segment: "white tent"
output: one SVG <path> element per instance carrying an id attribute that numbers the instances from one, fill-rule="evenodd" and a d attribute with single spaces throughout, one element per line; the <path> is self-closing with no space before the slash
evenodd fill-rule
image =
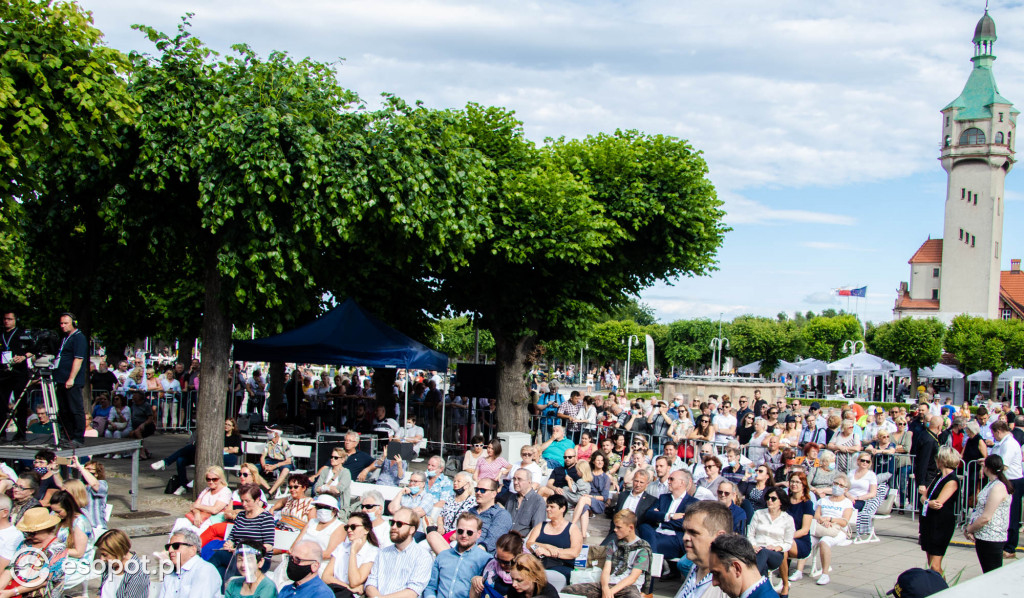
<path id="1" fill-rule="evenodd" d="M 1024 377 L 1024 369 L 1015 368 L 1000 373 L 997 379 L 997 382 L 1002 383 L 1010 382 L 1014 377 Z M 971 374 L 967 377 L 968 381 L 975 382 L 991 382 L 992 377 L 990 371 L 986 370 L 981 370 Z"/>
<path id="2" fill-rule="evenodd" d="M 931 379 L 962 379 L 964 374 L 950 366 L 941 363 L 931 367 L 927 367 L 918 369 L 918 376 Z M 911 372 L 908 368 L 904 368 L 895 373 L 897 376 L 906 377 L 910 376 Z"/>
<path id="3" fill-rule="evenodd" d="M 827 363 L 817 359 L 811 358 L 807 358 L 794 363 L 799 369 L 794 373 L 798 375 L 810 375 L 810 376 L 826 374 L 830 371 Z"/>
<path id="4" fill-rule="evenodd" d="M 855 373 L 876 374 L 895 371 L 899 369 L 897 365 L 892 363 L 877 356 L 864 352 L 860 352 L 828 364 L 830 370 Z"/>
<path id="5" fill-rule="evenodd" d="M 778 365 L 775 370 L 774 375 L 798 373 L 798 366 L 790 362 L 784 360 L 780 360 Z M 761 360 L 760 360 L 744 365 L 737 369 L 737 373 L 744 374 L 759 374 L 760 372 Z"/>

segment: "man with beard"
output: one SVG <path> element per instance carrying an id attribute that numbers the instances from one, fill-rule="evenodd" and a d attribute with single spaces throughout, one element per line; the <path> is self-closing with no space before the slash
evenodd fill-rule
<path id="1" fill-rule="evenodd" d="M 408 592 L 412 592 L 414 597 L 421 595 L 430 581 L 433 563 L 428 549 L 413 541 L 413 536 L 419 525 L 419 517 L 410 509 L 402 508 L 395 513 L 390 523 L 389 537 L 393 544 L 380 550 L 365 584 L 364 591 L 366 598 L 392 597 L 397 594 L 408 597 Z"/>

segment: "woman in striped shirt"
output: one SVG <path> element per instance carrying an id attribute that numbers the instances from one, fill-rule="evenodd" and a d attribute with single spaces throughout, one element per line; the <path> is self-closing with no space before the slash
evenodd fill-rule
<path id="1" fill-rule="evenodd" d="M 243 540 L 258 542 L 263 544 L 268 554 L 272 552 L 275 535 L 274 519 L 272 514 L 264 509 L 260 497 L 261 491 L 256 485 L 245 485 L 238 491 L 242 501 L 243 511 L 235 518 L 233 526 L 222 548 L 214 553 L 209 560 L 227 578 L 237 574 L 234 558 L 234 551 Z M 270 563 L 268 558 L 264 563 L 262 570 L 266 572 L 269 568 Z"/>
<path id="2" fill-rule="evenodd" d="M 103 533 L 95 542 L 96 557 L 107 564 L 101 578 L 99 595 L 104 597 L 125 598 L 149 598 L 149 574 L 143 563 L 131 549 L 131 542 L 126 533 L 120 530 L 113 529 Z"/>

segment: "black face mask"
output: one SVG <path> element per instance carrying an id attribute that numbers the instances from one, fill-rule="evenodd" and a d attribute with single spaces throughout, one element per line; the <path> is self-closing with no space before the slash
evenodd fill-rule
<path id="1" fill-rule="evenodd" d="M 454 493 L 459 496 L 460 496 L 465 492 L 466 488 L 462 487 L 463 488 L 454 488 Z"/>
<path id="2" fill-rule="evenodd" d="M 298 582 L 308 576 L 311 572 L 312 564 L 303 565 L 299 565 L 289 559 L 286 570 L 286 574 L 289 579 L 294 582 Z"/>

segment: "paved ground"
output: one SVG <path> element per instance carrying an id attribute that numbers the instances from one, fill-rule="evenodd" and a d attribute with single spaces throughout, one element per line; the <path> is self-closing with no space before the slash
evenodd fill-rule
<path id="1" fill-rule="evenodd" d="M 793 598 L 837 596 L 877 597 L 892 588 L 898 574 L 909 568 L 926 566 L 924 556 L 917 544 L 917 522 L 903 515 L 876 521 L 876 530 L 882 541 L 876 543 L 853 545 L 836 549 L 830 585 L 819 587 L 809 575 L 810 565 L 806 568 L 804 580 L 793 583 L 790 594 Z M 162 549 L 167 538 L 166 534 L 175 518 L 187 510 L 190 499 L 164 495 L 163 490 L 172 470 L 157 472 L 149 468 L 150 461 L 142 461 L 139 479 L 139 517 L 128 513 L 130 460 L 105 460 L 111 489 L 110 501 L 114 506 L 110 526 L 123 529 L 129 533 L 139 554 L 149 554 Z M 947 580 L 958 574 L 965 580 L 981 575 L 973 547 L 964 543 L 949 548 L 945 561 Z M 159 435 L 146 440 L 146 446 L 158 457 L 166 456 L 183 444 L 188 438 L 183 435 Z M 610 523 L 606 517 L 592 519 L 590 530 L 591 541 L 598 543 L 606 535 Z M 673 597 L 680 583 L 656 581 L 655 595 Z M 1024 583 L 1024 552 L 1018 552 L 1020 559 L 1010 562 Z"/>

